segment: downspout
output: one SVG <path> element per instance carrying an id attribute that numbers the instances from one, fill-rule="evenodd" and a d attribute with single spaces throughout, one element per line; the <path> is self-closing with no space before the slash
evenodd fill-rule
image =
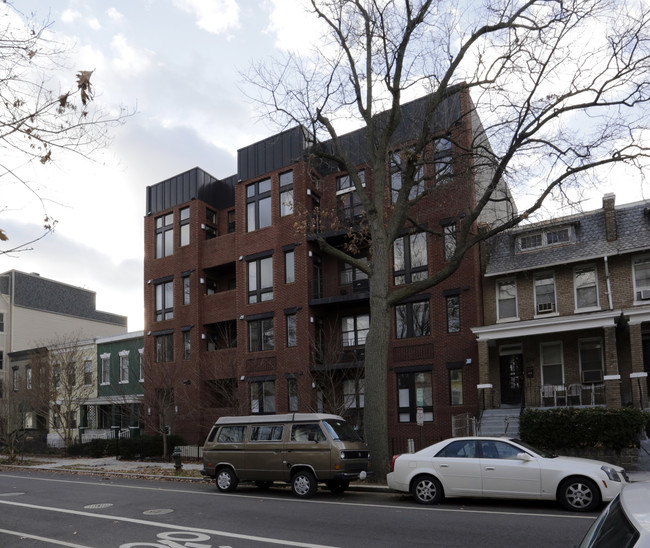
<path id="1" fill-rule="evenodd" d="M 613 310 L 613 303 L 611 287 L 611 282 L 608 261 L 608 257 L 604 255 L 604 263 L 606 279 L 609 310 Z"/>

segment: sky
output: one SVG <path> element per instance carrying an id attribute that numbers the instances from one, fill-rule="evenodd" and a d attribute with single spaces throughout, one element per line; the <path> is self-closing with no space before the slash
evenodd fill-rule
<path id="1" fill-rule="evenodd" d="M 33 245 L 33 250 L 9 256 L 0 254 L 0 273 L 12 269 L 28 272 L 95 292 L 97 310 L 128 316 L 128 331 L 143 329 L 143 229 L 146 204 L 146 187 L 198 166 L 219 179 L 236 173 L 236 150 L 276 133 L 279 129 L 264 119 L 248 97 L 242 75 L 254 64 L 287 51 L 304 51 L 316 33 L 316 21 L 302 9 L 302 0 L 83 0 L 11 0 L 25 14 L 50 23 L 51 38 L 72 48 L 64 78 L 72 79 L 78 70 L 92 70 L 96 104 L 113 110 L 122 106 L 137 111 L 124 124 L 111 130 L 112 144 L 91 159 L 64 157 L 46 165 L 22 166 L 21 176 L 35 182 L 49 214 L 57 220 L 55 232 Z M 37 200 L 14 183 L 0 178 L 0 226 L 14 242 L 28 241 L 41 233 L 42 210 Z M 582 205 L 585 210 L 601 207 L 603 194 L 615 192 L 617 205 L 650 197 L 650 188 L 613 179 Z M 11 207 L 5 210 L 5 196 L 11 196 Z M 8 8 L 0 3 L 0 15 Z"/>

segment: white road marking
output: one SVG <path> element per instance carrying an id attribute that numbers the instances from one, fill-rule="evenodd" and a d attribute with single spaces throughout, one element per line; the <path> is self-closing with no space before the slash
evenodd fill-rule
<path id="1" fill-rule="evenodd" d="M 57 539 L 48 538 L 21 532 L 8 530 L 4 529 L 0 529 L 0 533 L 2 533 L 19 537 L 22 539 L 24 538 L 36 540 L 49 543 L 49 546 L 53 544 L 70 548 L 93 548 L 88 546 L 79 544 L 65 542 L 56 540 Z"/>

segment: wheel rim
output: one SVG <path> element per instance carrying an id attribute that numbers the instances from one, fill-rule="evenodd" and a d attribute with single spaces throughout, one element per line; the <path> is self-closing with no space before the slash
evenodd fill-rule
<path id="1" fill-rule="evenodd" d="M 219 488 L 224 490 L 229 488 L 231 484 L 231 478 L 229 473 L 227 472 L 222 472 L 218 474 L 217 483 Z"/>
<path id="2" fill-rule="evenodd" d="M 436 493 L 436 487 L 433 481 L 429 480 L 422 480 L 417 483 L 416 488 L 416 495 L 418 499 L 425 502 L 429 502 L 435 499 Z"/>
<path id="3" fill-rule="evenodd" d="M 566 490 L 566 499 L 571 506 L 577 509 L 582 509 L 587 507 L 592 503 L 594 495 L 590 487 L 584 483 L 578 483 L 569 484 Z"/>
<path id="4" fill-rule="evenodd" d="M 305 495 L 309 493 L 311 487 L 311 483 L 307 477 L 303 475 L 298 475 L 294 480 L 294 489 L 295 493 L 301 496 Z"/>

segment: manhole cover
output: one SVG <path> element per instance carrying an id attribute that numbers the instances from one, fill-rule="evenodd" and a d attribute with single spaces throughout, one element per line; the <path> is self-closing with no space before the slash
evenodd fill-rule
<path id="1" fill-rule="evenodd" d="M 159 515 L 171 513 L 174 511 L 171 509 L 151 509 L 153 510 L 148 510 L 143 512 L 143 514 L 148 515 Z"/>
<path id="2" fill-rule="evenodd" d="M 84 509 L 101 509 L 111 507 L 114 505 L 111 503 L 99 503 L 97 504 L 93 504 L 84 506 Z"/>

